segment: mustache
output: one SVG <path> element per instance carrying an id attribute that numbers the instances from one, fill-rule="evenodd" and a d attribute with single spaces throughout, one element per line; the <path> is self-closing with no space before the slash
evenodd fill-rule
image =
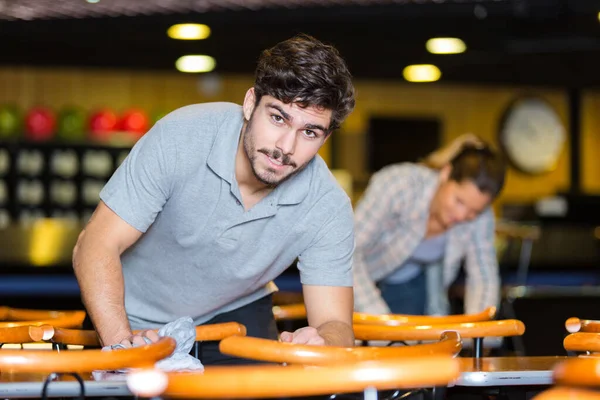
<path id="1" fill-rule="evenodd" d="M 281 160 L 282 164 L 291 166 L 295 168 L 297 166 L 291 159 L 289 155 L 285 154 L 284 154 L 279 150 L 275 150 L 271 151 L 265 148 L 264 148 L 256 150 L 260 153 L 262 153 L 273 159 L 277 160 Z"/>

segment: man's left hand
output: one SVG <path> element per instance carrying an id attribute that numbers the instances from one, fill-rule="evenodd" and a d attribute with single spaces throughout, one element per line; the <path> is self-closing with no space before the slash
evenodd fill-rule
<path id="1" fill-rule="evenodd" d="M 320 336 L 316 328 L 312 327 L 303 327 L 293 332 L 289 332 L 285 331 L 280 334 L 280 338 L 282 342 L 292 343 L 296 344 L 319 345 L 325 345 L 325 339 Z"/>

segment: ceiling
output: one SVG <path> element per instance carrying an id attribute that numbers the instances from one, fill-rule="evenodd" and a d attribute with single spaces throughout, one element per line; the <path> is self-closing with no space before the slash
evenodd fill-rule
<path id="1" fill-rule="evenodd" d="M 600 0 L 257 0 L 102 0 L 94 5 L 81 0 L 0 0 L 0 65 L 77 66 L 174 70 L 174 61 L 183 54 L 209 54 L 217 59 L 217 71 L 228 73 L 252 73 L 261 50 L 300 32 L 308 33 L 335 45 L 346 59 L 355 78 L 402 79 L 402 68 L 412 63 L 435 63 L 442 70 L 442 82 L 469 84 L 519 84 L 586 88 L 600 85 Z M 180 22 L 203 22 L 212 28 L 212 36 L 202 41 L 174 41 L 164 34 L 169 25 Z M 459 55 L 431 55 L 425 50 L 424 41 L 433 36 L 454 36 L 462 38 L 468 46 L 467 52 Z"/>

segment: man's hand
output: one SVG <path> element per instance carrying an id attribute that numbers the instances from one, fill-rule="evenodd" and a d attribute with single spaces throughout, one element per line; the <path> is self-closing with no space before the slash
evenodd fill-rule
<path id="1" fill-rule="evenodd" d="M 289 332 L 285 331 L 280 334 L 280 338 L 282 342 L 298 344 L 317 345 L 321 346 L 325 345 L 325 339 L 320 336 L 316 328 L 312 327 L 304 327 L 299 329 L 294 332 Z"/>
<path id="2" fill-rule="evenodd" d="M 453 158 L 459 154 L 464 148 L 469 146 L 480 147 L 484 147 L 484 142 L 477 136 L 471 133 L 467 133 L 455 138 L 452 142 L 428 155 L 423 161 L 427 165 L 438 170 L 451 162 Z"/>
<path id="3" fill-rule="evenodd" d="M 455 153 L 459 152 L 464 148 L 468 146 L 483 147 L 484 145 L 483 141 L 476 135 L 472 133 L 467 133 L 460 136 L 453 140 L 449 146 Z"/>
<path id="4" fill-rule="evenodd" d="M 141 331 L 131 335 L 124 339 L 118 343 L 122 345 L 127 348 L 142 346 L 148 344 L 147 339 L 152 343 L 157 342 L 159 339 L 158 333 L 153 330 L 147 330 L 145 331 Z"/>

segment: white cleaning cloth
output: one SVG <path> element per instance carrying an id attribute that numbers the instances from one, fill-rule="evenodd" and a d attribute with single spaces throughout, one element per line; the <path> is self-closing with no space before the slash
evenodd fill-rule
<path id="1" fill-rule="evenodd" d="M 155 367 L 164 371 L 187 371 L 192 370 L 196 371 L 204 369 L 202 362 L 189 354 L 195 342 L 196 335 L 195 326 L 191 317 L 182 317 L 163 326 L 158 332 L 158 337 L 170 337 L 176 340 L 176 348 L 170 356 L 156 363 Z M 124 374 L 117 374 L 113 371 L 93 371 L 94 380 L 120 380 L 119 376 L 124 378 Z M 106 346 L 101 350 L 108 351 L 126 348 L 121 344 L 117 344 L 110 346 Z M 120 370 L 116 372 L 125 372 L 128 370 Z M 145 338 L 146 342 L 150 343 L 149 339 Z"/>

